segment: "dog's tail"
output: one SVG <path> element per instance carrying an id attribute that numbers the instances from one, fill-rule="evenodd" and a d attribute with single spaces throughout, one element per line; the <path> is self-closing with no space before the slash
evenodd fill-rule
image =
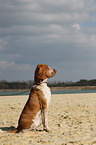
<path id="1" fill-rule="evenodd" d="M 15 129 L 11 131 L 8 131 L 8 133 L 16 133 L 20 132 L 18 129 L 18 128 Z"/>
<path id="2" fill-rule="evenodd" d="M 12 130 L 6 131 L 2 131 L 0 128 L 0 133 L 16 133 L 21 132 L 17 129 L 19 128 L 17 128 L 15 129 L 11 131 Z"/>

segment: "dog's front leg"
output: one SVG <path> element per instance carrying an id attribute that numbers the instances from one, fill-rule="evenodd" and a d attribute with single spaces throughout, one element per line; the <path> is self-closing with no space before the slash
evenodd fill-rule
<path id="1" fill-rule="evenodd" d="M 50 132 L 51 131 L 49 127 L 48 126 L 48 113 L 47 109 L 42 109 L 42 119 L 43 129 L 48 132 Z"/>

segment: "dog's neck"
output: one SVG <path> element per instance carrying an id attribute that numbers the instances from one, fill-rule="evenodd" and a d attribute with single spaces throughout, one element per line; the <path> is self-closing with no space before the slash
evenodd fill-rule
<path id="1" fill-rule="evenodd" d="M 47 84 L 47 79 L 43 80 L 39 80 L 38 82 L 34 81 L 34 85 L 39 85 L 45 83 Z"/>

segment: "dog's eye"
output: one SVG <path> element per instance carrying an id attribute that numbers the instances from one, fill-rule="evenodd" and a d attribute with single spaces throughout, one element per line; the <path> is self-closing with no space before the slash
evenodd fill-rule
<path id="1" fill-rule="evenodd" d="M 48 70 L 50 70 L 50 68 L 45 69 Z"/>

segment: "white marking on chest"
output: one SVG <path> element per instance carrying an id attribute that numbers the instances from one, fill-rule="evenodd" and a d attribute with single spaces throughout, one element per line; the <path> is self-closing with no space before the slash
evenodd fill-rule
<path id="1" fill-rule="evenodd" d="M 47 102 L 47 106 L 48 108 L 51 98 L 51 93 L 50 88 L 46 85 L 48 84 L 44 83 L 42 84 L 38 86 L 37 85 L 37 89 L 39 89 L 43 92 L 44 96 L 45 99 L 46 97 Z"/>

